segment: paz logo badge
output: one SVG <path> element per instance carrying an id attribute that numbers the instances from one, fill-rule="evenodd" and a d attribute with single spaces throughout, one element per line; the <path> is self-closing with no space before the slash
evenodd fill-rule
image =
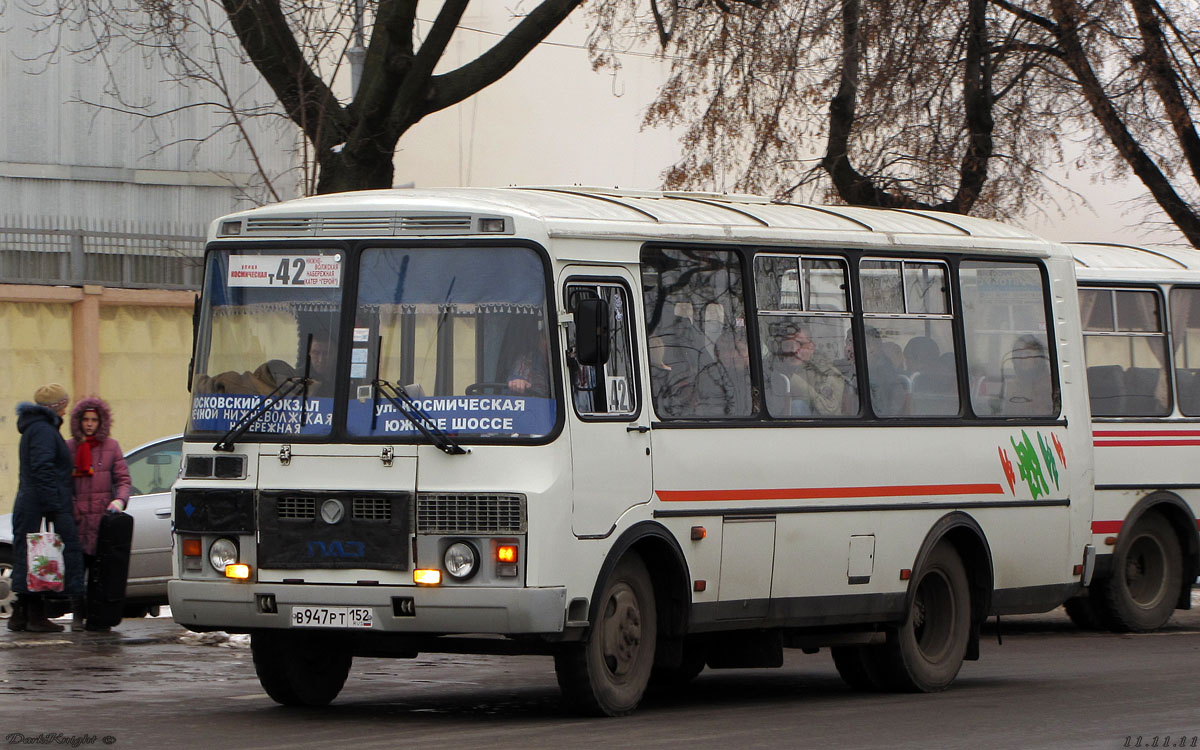
<path id="1" fill-rule="evenodd" d="M 334 499 L 327 499 L 321 506 L 320 512 L 322 518 L 326 523 L 331 525 L 339 523 L 343 519 L 345 512 L 344 506 L 341 501 Z"/>

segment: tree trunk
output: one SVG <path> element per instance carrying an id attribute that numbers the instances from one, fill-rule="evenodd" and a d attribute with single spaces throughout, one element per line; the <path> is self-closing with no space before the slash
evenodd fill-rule
<path id="1" fill-rule="evenodd" d="M 1176 191 L 1168 179 L 1126 126 L 1120 112 L 1109 97 L 1086 55 L 1079 33 L 1079 20 L 1085 16 L 1075 0 L 1051 0 L 1051 9 L 1055 18 L 1057 42 L 1091 110 L 1118 152 L 1150 192 L 1158 204 L 1194 247 L 1200 248 L 1200 217 Z"/>

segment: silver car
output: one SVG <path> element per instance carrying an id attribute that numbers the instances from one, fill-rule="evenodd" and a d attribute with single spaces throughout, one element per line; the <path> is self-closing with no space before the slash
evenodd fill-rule
<path id="1" fill-rule="evenodd" d="M 177 435 L 153 441 L 138 447 L 125 455 L 132 483 L 131 495 L 127 510 L 135 519 L 126 596 L 125 617 L 137 617 L 157 613 L 158 606 L 167 604 L 167 581 L 171 575 L 171 487 L 178 473 L 181 456 L 182 437 Z M 12 514 L 0 516 L 0 618 L 11 617 L 14 596 L 11 585 L 13 544 Z M 61 605 L 50 610 L 62 609 Z"/>

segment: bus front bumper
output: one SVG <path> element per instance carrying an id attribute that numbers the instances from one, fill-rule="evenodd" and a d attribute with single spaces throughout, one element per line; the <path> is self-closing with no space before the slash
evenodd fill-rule
<path id="1" fill-rule="evenodd" d="M 295 608 L 370 608 L 373 616 L 369 632 L 390 632 L 416 634 L 484 633 L 489 634 L 546 634 L 563 632 L 566 608 L 566 588 L 404 587 L 238 583 L 219 581 L 170 580 L 168 590 L 172 616 L 177 623 L 190 629 L 246 632 L 257 629 L 292 629 Z"/>

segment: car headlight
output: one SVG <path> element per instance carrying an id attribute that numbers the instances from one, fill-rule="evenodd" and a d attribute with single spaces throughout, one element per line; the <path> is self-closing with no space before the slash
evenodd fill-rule
<path id="1" fill-rule="evenodd" d="M 209 561 L 213 568 L 219 572 L 224 573 L 226 566 L 237 563 L 238 561 L 238 549 L 235 542 L 227 538 L 219 538 L 212 543 L 209 550 Z"/>
<path id="2" fill-rule="evenodd" d="M 479 556 L 474 546 L 468 542 L 460 541 L 449 546 L 444 553 L 443 561 L 446 572 L 455 580 L 467 580 L 477 572 Z"/>

